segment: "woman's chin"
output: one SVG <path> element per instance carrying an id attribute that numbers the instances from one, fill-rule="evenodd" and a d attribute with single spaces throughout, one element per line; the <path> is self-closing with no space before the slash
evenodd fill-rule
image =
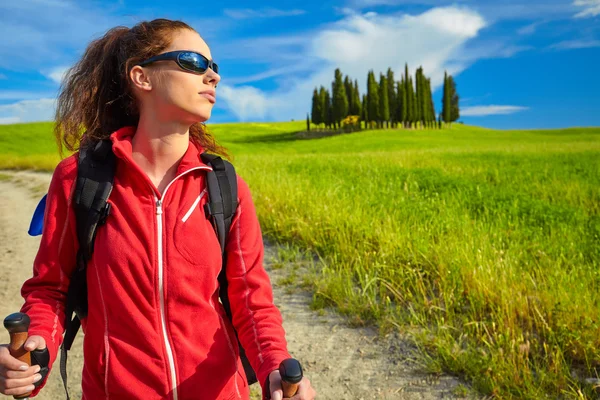
<path id="1" fill-rule="evenodd" d="M 201 110 L 196 110 L 195 112 L 191 113 L 190 113 L 192 118 L 194 122 L 199 123 L 205 122 L 206 121 L 211 117 L 211 113 L 212 109 L 203 109 Z"/>

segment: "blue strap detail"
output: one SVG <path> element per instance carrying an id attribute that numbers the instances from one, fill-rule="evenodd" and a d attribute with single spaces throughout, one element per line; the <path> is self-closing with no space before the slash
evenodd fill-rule
<path id="1" fill-rule="evenodd" d="M 43 226 L 43 222 L 46 204 L 47 195 L 44 195 L 37 206 L 34 212 L 30 225 L 28 233 L 31 236 L 37 236 L 42 234 Z"/>

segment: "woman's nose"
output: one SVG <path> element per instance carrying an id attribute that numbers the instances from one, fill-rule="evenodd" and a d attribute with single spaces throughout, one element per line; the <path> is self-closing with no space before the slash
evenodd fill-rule
<path id="1" fill-rule="evenodd" d="M 209 84 L 210 83 L 211 83 L 215 85 L 218 84 L 221 79 L 220 75 L 212 70 L 212 68 L 207 69 L 206 78 Z"/>

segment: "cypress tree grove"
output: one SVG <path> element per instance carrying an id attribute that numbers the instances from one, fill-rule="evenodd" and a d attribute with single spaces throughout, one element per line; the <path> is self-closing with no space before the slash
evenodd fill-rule
<path id="1" fill-rule="evenodd" d="M 367 106 L 368 120 L 371 124 L 374 121 L 380 121 L 379 110 L 379 87 L 375 79 L 374 71 L 370 70 L 368 76 L 368 84 L 367 99 L 368 104 Z"/>
<path id="2" fill-rule="evenodd" d="M 388 87 L 386 75 L 380 74 L 379 91 L 379 105 L 380 127 L 389 127 L 390 115 L 389 103 L 388 94 Z"/>
<path id="3" fill-rule="evenodd" d="M 335 79 L 333 83 L 332 105 L 333 121 L 336 128 L 340 126 L 341 120 L 348 115 L 348 100 L 342 78 L 342 73 L 338 67 L 335 71 Z"/>
<path id="4" fill-rule="evenodd" d="M 405 70 L 399 81 L 394 81 L 394 71 L 388 67 L 386 74 L 380 73 L 380 78 L 377 82 L 373 69 L 368 71 L 366 92 L 362 97 L 359 92 L 357 80 L 352 81 L 349 76 L 343 76 L 339 68 L 335 70 L 335 77 L 331 86 L 331 92 L 322 86 L 313 90 L 312 105 L 310 115 L 312 122 L 318 127 L 324 124 L 328 128 L 337 128 L 341 126 L 341 121 L 349 115 L 357 115 L 361 121 L 365 121 L 365 128 L 382 127 L 395 127 L 401 122 L 405 128 L 441 128 L 441 122 L 449 124 L 460 119 L 459 96 L 456 90 L 456 84 L 452 76 L 445 71 L 441 113 L 437 114 L 435 108 L 431 87 L 431 79 L 426 76 L 422 66 L 416 69 L 414 78 L 410 75 L 408 65 L 405 63 Z"/>
<path id="5" fill-rule="evenodd" d="M 323 115 L 322 108 L 322 101 L 319 93 L 317 89 L 315 88 L 313 93 L 312 104 L 311 117 L 312 123 L 318 126 L 323 122 L 322 119 Z"/>
<path id="6" fill-rule="evenodd" d="M 388 105 L 390 116 L 390 120 L 394 128 L 398 120 L 396 111 L 397 107 L 397 93 L 395 89 L 395 82 L 394 73 L 392 69 L 388 67 L 386 79 L 387 78 Z"/>

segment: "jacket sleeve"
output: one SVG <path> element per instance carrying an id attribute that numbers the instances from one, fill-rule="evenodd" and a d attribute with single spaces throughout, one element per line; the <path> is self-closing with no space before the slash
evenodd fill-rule
<path id="1" fill-rule="evenodd" d="M 72 156 L 60 162 L 54 171 L 48 191 L 44 216 L 42 235 L 39 248 L 33 264 L 33 276 L 26 280 L 21 289 L 21 294 L 25 301 L 20 311 L 29 315 L 31 322 L 28 335 L 41 335 L 46 341 L 50 357 L 48 377 L 63 339 L 65 314 L 65 304 L 69 283 L 69 277 L 75 266 L 77 246 L 75 219 L 75 215 L 71 205 L 71 193 L 76 177 L 76 158 Z M 30 397 L 35 397 L 48 381 L 47 376 L 45 381 L 35 389 Z"/>
<path id="2" fill-rule="evenodd" d="M 233 324 L 250 363 L 255 371 L 263 392 L 263 397 L 271 395 L 265 392 L 266 381 L 270 373 L 278 368 L 281 361 L 292 356 L 288 353 L 281 313 L 273 302 L 273 292 L 269 276 L 263 266 L 264 247 L 261 230 L 249 188 L 245 181 L 238 174 L 238 207 L 231 225 L 226 247 L 227 257 L 227 266 L 228 294 L 231 306 Z"/>

